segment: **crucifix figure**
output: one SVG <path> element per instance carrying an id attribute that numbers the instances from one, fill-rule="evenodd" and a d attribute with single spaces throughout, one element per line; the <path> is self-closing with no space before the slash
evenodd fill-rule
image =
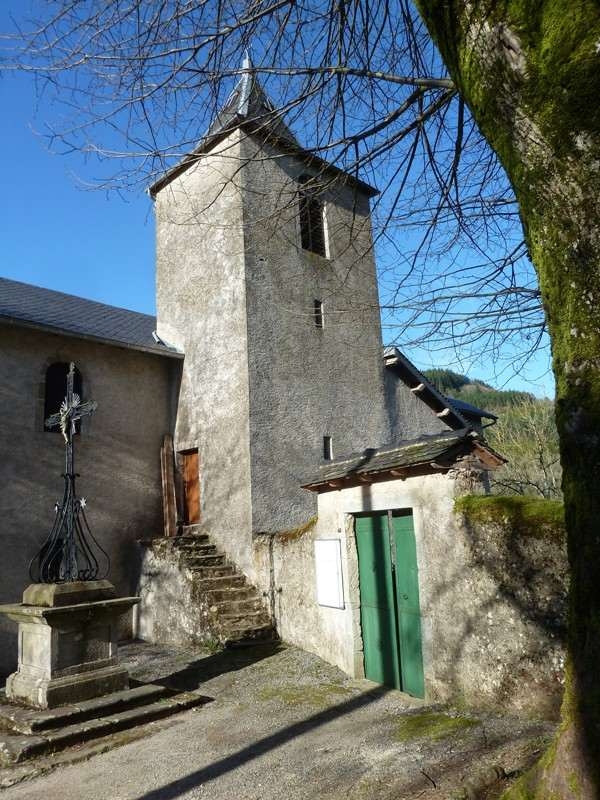
<path id="1" fill-rule="evenodd" d="M 58 412 L 50 416 L 46 421 L 47 428 L 60 427 L 65 443 L 65 472 L 63 476 L 65 485 L 62 504 L 55 505 L 56 517 L 51 533 L 38 554 L 30 563 L 30 574 L 34 582 L 46 583 L 95 580 L 99 577 L 100 569 L 99 555 L 105 560 L 108 573 L 108 557 L 91 532 L 85 514 L 86 500 L 77 498 L 75 486 L 77 476 L 74 465 L 74 437 L 77 422 L 95 411 L 98 403 L 92 401 L 82 402 L 78 394 L 74 392 L 75 364 L 71 362 L 67 380 L 66 395 Z"/>
<path id="2" fill-rule="evenodd" d="M 78 394 L 74 392 L 75 364 L 71 361 L 69 372 L 67 376 L 67 391 L 59 411 L 48 418 L 45 423 L 48 428 L 60 427 L 61 432 L 66 444 L 66 473 L 71 475 L 74 471 L 73 437 L 76 432 L 76 423 L 84 417 L 92 414 L 97 408 L 97 402 L 92 401 L 82 402 Z"/>

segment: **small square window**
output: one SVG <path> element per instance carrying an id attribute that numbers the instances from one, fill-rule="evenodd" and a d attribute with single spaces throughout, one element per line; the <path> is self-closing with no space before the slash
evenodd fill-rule
<path id="1" fill-rule="evenodd" d="M 332 436 L 323 436 L 323 457 L 325 461 L 329 461 L 333 460 L 333 453 Z"/>

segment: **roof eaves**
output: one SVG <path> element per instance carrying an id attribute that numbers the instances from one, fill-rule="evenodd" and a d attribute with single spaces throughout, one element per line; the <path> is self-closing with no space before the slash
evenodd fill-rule
<path id="1" fill-rule="evenodd" d="M 447 442 L 447 446 L 434 455 L 427 453 L 419 460 L 408 463 L 389 463 L 385 465 L 377 465 L 374 457 L 375 465 L 371 466 L 368 458 L 363 464 L 359 463 L 350 471 L 337 471 L 333 474 L 323 475 L 309 483 L 303 484 L 302 488 L 311 491 L 338 489 L 359 485 L 364 482 L 373 482 L 397 478 L 406 478 L 415 473 L 427 468 L 437 473 L 448 471 L 464 451 L 464 447 L 467 443 L 478 453 L 484 463 L 491 468 L 500 466 L 506 462 L 505 458 L 495 451 L 471 429 L 466 429 L 442 436 Z M 393 453 L 395 449 L 401 451 L 412 445 L 425 445 L 428 438 L 434 443 L 441 438 L 432 436 L 417 439 L 402 446 L 377 452 L 375 456 L 387 453 Z M 337 464 L 340 468 L 345 464 L 353 463 L 353 458 Z"/>
<path id="2" fill-rule="evenodd" d="M 350 455 L 339 461 L 321 463 L 323 473 L 318 480 L 304 485 L 303 488 L 325 484 L 331 481 L 363 475 L 381 473 L 396 469 L 410 469 L 428 464 L 467 442 L 471 441 L 478 435 L 468 427 L 458 430 L 451 430 L 438 434 L 431 434 L 404 441 L 378 449 L 370 450 Z M 421 460 L 406 463 L 407 454 L 412 450 L 421 450 L 428 447 Z M 440 450 L 434 452 L 432 457 L 431 447 L 437 446 Z"/>
<path id="3" fill-rule="evenodd" d="M 384 360 L 386 366 L 393 366 L 399 364 L 407 371 L 412 374 L 417 381 L 416 385 L 423 384 L 423 391 L 428 393 L 430 397 L 438 402 L 454 416 L 461 426 L 469 429 L 472 427 L 470 423 L 443 393 L 438 390 L 398 348 L 394 347 L 386 347 L 384 350 Z"/>
<path id="4" fill-rule="evenodd" d="M 474 405 L 463 400 L 447 396 L 447 398 L 454 407 L 461 413 L 468 413 L 488 419 L 498 420 L 498 416 L 493 413 L 475 406 Z"/>
<path id="5" fill-rule="evenodd" d="M 95 342 L 125 349 L 143 352 L 150 354 L 182 360 L 185 354 L 173 348 L 139 344 L 117 339 L 79 332 L 44 323 L 4 315 L 0 313 L 0 322 L 6 324 L 49 333 Z"/>
<path id="6" fill-rule="evenodd" d="M 377 196 L 380 192 L 377 188 L 348 173 L 323 159 L 314 153 L 284 138 L 277 136 L 263 124 L 258 124 L 237 114 L 231 123 L 224 129 L 201 141 L 196 148 L 163 174 L 160 178 L 148 187 L 147 192 L 152 199 L 173 180 L 185 171 L 221 141 L 238 128 L 242 128 L 251 135 L 259 135 L 264 139 L 279 146 L 291 155 L 296 155 L 306 163 L 342 178 L 347 182 L 363 191 L 369 197 Z"/>

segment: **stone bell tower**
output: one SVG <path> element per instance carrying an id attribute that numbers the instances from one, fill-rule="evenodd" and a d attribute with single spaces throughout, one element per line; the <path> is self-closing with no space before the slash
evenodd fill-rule
<path id="1" fill-rule="evenodd" d="M 156 209 L 157 245 L 157 309 L 159 337 L 185 351 L 174 446 L 178 453 L 197 453 L 200 502 L 199 523 L 243 570 L 252 577 L 251 533 L 283 531 L 302 524 L 317 512 L 314 497 L 300 488 L 313 475 L 321 461 L 387 442 L 389 435 L 384 405 L 382 349 L 375 267 L 372 247 L 369 200 L 377 191 L 301 148 L 263 91 L 248 60 L 241 79 L 198 147 L 150 188 Z"/>

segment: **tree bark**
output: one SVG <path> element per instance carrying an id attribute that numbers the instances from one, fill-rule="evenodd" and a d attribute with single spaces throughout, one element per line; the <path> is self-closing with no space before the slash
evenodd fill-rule
<path id="1" fill-rule="evenodd" d="M 516 193 L 530 254 L 538 275 L 552 346 L 553 367 L 557 390 L 557 424 L 559 432 L 571 577 L 569 651 L 561 725 L 556 740 L 537 766 L 506 794 L 507 798 L 556 800 L 600 797 L 600 312 L 600 9 L 596 0 L 417 0 L 417 4 L 450 72 L 480 128 L 504 166 Z"/>

